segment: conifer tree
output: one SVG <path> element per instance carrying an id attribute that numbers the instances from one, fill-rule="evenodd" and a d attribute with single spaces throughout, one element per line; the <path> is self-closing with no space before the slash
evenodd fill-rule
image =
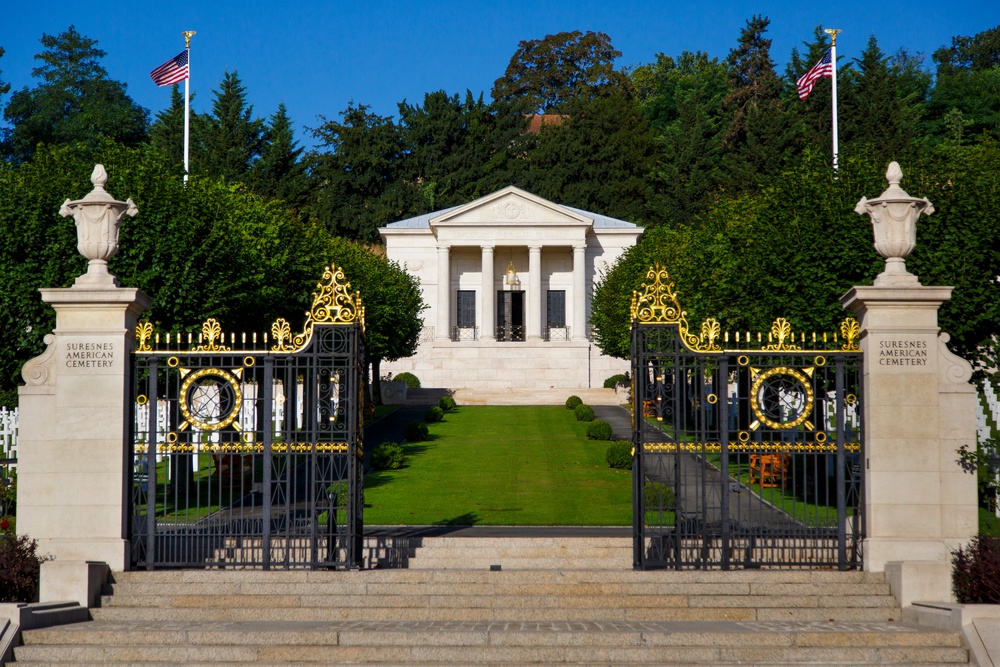
<path id="1" fill-rule="evenodd" d="M 175 84 L 171 87 L 170 106 L 157 114 L 149 130 L 149 137 L 151 146 L 162 152 L 173 165 L 183 168 L 184 120 L 185 107 L 183 95 Z M 207 120 L 204 115 L 195 113 L 192 109 L 189 120 L 189 165 L 191 174 L 197 174 L 203 171 L 201 161 L 204 156 L 204 149 L 201 147 Z M 196 95 L 192 93 L 190 97 L 192 102 Z"/>
<path id="2" fill-rule="evenodd" d="M 739 38 L 737 47 L 730 51 L 727 62 L 729 69 L 729 91 L 725 103 L 731 115 L 723 144 L 726 154 L 723 160 L 723 168 L 726 173 L 726 189 L 734 193 L 758 186 L 780 170 L 783 162 L 787 123 L 780 97 L 782 84 L 775 71 L 770 54 L 771 40 L 764 37 L 769 25 L 769 18 L 755 15 L 747 23 Z"/>
<path id="3" fill-rule="evenodd" d="M 259 158 L 253 165 L 251 171 L 252 187 L 254 191 L 266 196 L 280 199 L 294 207 L 300 207 L 306 200 L 308 188 L 304 166 L 300 160 L 303 150 L 294 139 L 294 130 L 285 105 L 280 103 L 277 110 L 272 116 L 263 136 L 263 147 Z"/>
<path id="4" fill-rule="evenodd" d="M 239 77 L 238 72 L 225 72 L 224 78 L 215 94 L 212 114 L 206 125 L 202 161 L 205 173 L 212 176 L 220 176 L 230 180 L 245 180 L 253 162 L 259 157 L 262 149 L 264 124 L 260 119 L 254 118 L 252 105 L 248 105 L 246 90 Z"/>
<path id="5" fill-rule="evenodd" d="M 93 146 L 106 139 L 127 145 L 135 145 L 145 141 L 148 122 L 148 111 L 134 102 L 127 94 L 125 84 L 110 79 L 100 60 L 107 54 L 97 47 L 97 41 L 82 35 L 71 25 L 67 31 L 55 36 L 44 34 L 40 41 L 45 49 L 34 57 L 43 64 L 32 70 L 32 76 L 41 81 L 34 89 L 25 88 L 13 94 L 4 112 L 5 119 L 12 125 L 5 142 L 5 155 L 17 163 L 31 158 L 38 144 L 61 144 L 80 142 Z"/>

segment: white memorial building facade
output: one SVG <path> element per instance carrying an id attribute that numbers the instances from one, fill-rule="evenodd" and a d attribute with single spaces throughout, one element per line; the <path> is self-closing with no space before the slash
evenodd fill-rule
<path id="1" fill-rule="evenodd" d="M 383 372 L 413 372 L 425 387 L 484 389 L 600 388 L 607 377 L 628 370 L 628 361 L 604 356 L 589 335 L 590 298 L 595 280 L 628 248 L 635 244 L 644 229 L 630 222 L 559 205 L 511 186 L 467 204 L 399 221 L 379 229 L 389 258 L 419 279 L 427 309 L 423 312 L 424 330 L 417 353 L 412 357 L 382 364 Z"/>

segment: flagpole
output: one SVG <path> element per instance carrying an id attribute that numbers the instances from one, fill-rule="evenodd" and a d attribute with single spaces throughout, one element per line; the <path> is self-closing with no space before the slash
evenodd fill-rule
<path id="1" fill-rule="evenodd" d="M 838 116 L 837 93 L 837 68 L 836 41 L 837 35 L 843 30 L 837 29 L 825 29 L 824 32 L 831 35 L 832 92 L 832 131 L 833 165 L 835 173 L 838 168 L 838 157 L 839 153 L 838 134 Z"/>
<path id="2" fill-rule="evenodd" d="M 184 165 L 185 171 L 183 179 L 185 186 L 187 184 L 189 172 L 189 155 L 190 133 L 189 121 L 190 111 L 190 90 L 189 86 L 191 69 L 190 56 L 190 38 L 197 33 L 194 31 L 184 31 L 183 34 L 185 38 L 185 47 L 187 51 L 188 61 L 188 75 L 185 79 L 185 104 L 184 127 Z"/>

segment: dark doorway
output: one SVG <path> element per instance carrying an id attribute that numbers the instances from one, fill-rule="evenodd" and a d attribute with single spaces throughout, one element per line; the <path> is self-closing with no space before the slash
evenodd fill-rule
<path id="1" fill-rule="evenodd" d="M 524 291 L 497 291 L 497 299 L 496 340 L 501 341 L 524 341 Z"/>

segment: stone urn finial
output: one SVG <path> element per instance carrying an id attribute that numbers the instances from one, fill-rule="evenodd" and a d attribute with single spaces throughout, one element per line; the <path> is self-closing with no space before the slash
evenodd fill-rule
<path id="1" fill-rule="evenodd" d="M 854 209 L 859 215 L 868 214 L 872 220 L 876 251 L 886 259 L 885 270 L 875 278 L 874 285 L 879 287 L 920 285 L 918 278 L 905 269 L 905 259 L 913 250 L 916 244 L 916 222 L 921 214 L 930 215 L 935 211 L 929 199 L 912 197 L 899 187 L 903 174 L 897 162 L 892 161 L 885 176 L 890 186 L 877 198 L 872 200 L 862 197 Z"/>
<path id="2" fill-rule="evenodd" d="M 118 250 L 120 222 L 123 215 L 136 216 L 139 211 L 131 199 L 122 202 L 116 200 L 104 189 L 108 176 L 103 164 L 96 164 L 90 179 L 95 188 L 82 199 L 73 201 L 67 199 L 58 212 L 64 217 L 72 216 L 75 220 L 78 237 L 78 251 L 90 261 L 87 272 L 76 279 L 74 286 L 95 287 L 119 287 L 118 281 L 108 272 L 107 262 Z"/>

